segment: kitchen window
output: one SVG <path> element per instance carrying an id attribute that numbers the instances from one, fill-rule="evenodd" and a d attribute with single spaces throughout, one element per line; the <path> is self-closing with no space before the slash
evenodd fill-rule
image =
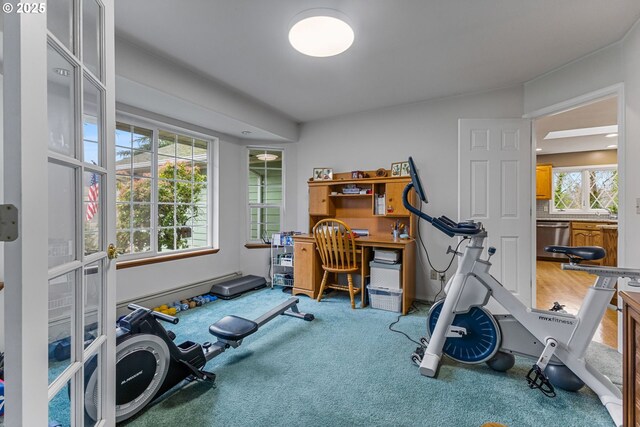
<path id="1" fill-rule="evenodd" d="M 553 213 L 571 213 L 590 214 L 607 213 L 618 214 L 618 174 L 616 165 L 608 165 L 606 166 L 598 166 L 562 168 L 553 168 L 553 181 L 552 185 L 553 195 L 551 203 Z"/>

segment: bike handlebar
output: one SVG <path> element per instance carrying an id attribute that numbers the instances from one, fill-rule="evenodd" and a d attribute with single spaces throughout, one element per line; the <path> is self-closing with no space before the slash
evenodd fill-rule
<path id="1" fill-rule="evenodd" d="M 166 314 L 154 311 L 145 307 L 135 304 L 130 304 L 127 306 L 130 310 L 134 310 L 141 309 L 146 310 L 154 317 L 159 320 L 161 320 L 175 325 L 179 322 L 179 318 Z"/>
<path id="2" fill-rule="evenodd" d="M 459 236 L 468 236 L 477 234 L 482 231 L 480 224 L 474 223 L 457 223 L 445 216 L 437 218 L 432 217 L 411 205 L 408 200 L 408 192 L 414 187 L 413 183 L 408 183 L 403 192 L 403 204 L 406 209 L 420 218 L 432 224 L 437 229 L 450 237 Z"/>

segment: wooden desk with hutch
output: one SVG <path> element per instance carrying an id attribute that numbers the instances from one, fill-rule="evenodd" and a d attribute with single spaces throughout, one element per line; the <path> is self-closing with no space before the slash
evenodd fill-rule
<path id="1" fill-rule="evenodd" d="M 369 275 L 369 262 L 373 257 L 373 248 L 393 249 L 400 252 L 401 271 L 402 305 L 402 313 L 407 314 L 415 298 L 415 259 L 416 243 L 414 238 L 417 224 L 416 218 L 403 206 L 402 195 L 405 187 L 410 181 L 410 177 L 390 177 L 387 169 L 387 177 L 375 177 L 375 171 L 367 171 L 368 178 L 352 179 L 351 172 L 335 174 L 333 180 L 308 181 L 309 191 L 309 233 L 318 221 L 325 218 L 336 218 L 345 222 L 353 229 L 368 229 L 369 235 L 356 238 L 356 246 L 359 252 L 361 269 L 359 286 L 365 290 L 361 295 L 361 307 L 366 306 L 366 280 Z M 293 294 L 303 294 L 313 298 L 317 298 L 323 272 L 320 258 L 312 235 L 299 235 L 294 237 L 294 283 Z M 406 239 L 394 239 L 391 233 L 392 227 L 397 220 L 403 223 L 410 237 Z M 370 190 L 370 194 L 342 194 L 343 187 L 354 184 L 363 190 Z M 377 195 L 385 194 L 385 208 L 383 213 L 376 212 Z M 412 190 L 408 198 L 415 207 L 416 194 Z"/>

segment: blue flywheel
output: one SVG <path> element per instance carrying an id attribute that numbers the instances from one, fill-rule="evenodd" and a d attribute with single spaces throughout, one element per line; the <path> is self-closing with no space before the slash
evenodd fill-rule
<path id="1" fill-rule="evenodd" d="M 485 309 L 481 307 L 473 307 L 466 313 L 456 315 L 451 325 L 466 328 L 466 335 L 459 338 L 450 337 L 446 339 L 442 352 L 454 360 L 464 363 L 479 363 L 484 362 L 492 358 L 498 350 L 501 342 L 501 336 L 499 328 L 493 316 Z M 445 300 L 441 300 L 433 304 L 429 312 L 427 320 L 427 330 L 430 337 L 435 327 Z"/>

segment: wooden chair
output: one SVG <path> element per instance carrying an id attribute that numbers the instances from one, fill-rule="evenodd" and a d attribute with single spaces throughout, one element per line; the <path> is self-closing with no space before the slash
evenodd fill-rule
<path id="1" fill-rule="evenodd" d="M 352 309 L 355 309 L 355 295 L 363 291 L 361 288 L 355 289 L 353 285 L 352 273 L 359 272 L 360 268 L 357 264 L 355 240 L 353 231 L 342 221 L 335 219 L 325 219 L 318 222 L 313 228 L 313 232 L 317 248 L 321 256 L 324 272 L 319 294 L 316 301 L 321 302 L 323 291 L 327 288 L 348 291 L 350 295 Z M 348 286 L 343 285 L 327 283 L 329 273 L 347 273 Z"/>

